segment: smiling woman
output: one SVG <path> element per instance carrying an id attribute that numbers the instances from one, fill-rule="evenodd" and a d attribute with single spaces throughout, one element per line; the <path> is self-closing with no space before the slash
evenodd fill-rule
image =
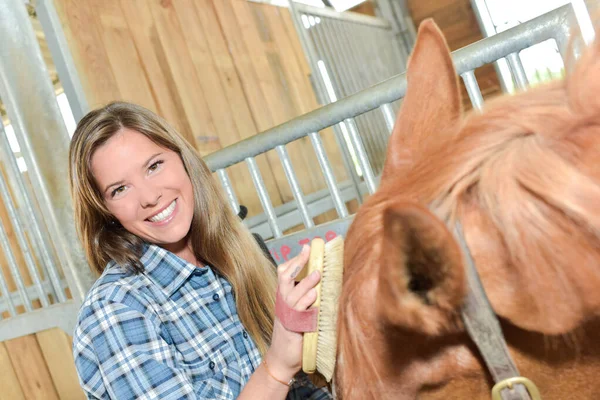
<path id="1" fill-rule="evenodd" d="M 162 119 L 147 109 L 128 103 L 112 103 L 86 115 L 79 123 L 72 139 L 69 156 L 71 193 L 74 201 L 75 221 L 90 266 L 101 275 L 88 293 L 80 311 L 74 337 L 75 362 L 83 390 L 92 398 L 134 399 L 142 397 L 184 399 L 330 399 L 329 391 L 313 386 L 305 375 L 298 375 L 302 354 L 302 335 L 286 330 L 273 315 L 275 295 L 278 289 L 288 306 L 303 311 L 316 300 L 314 287 L 320 279 L 319 275 L 309 276 L 295 287 L 292 272 L 306 264 L 308 250 L 275 270 L 253 237 L 225 202 L 223 193 L 195 149 Z"/>

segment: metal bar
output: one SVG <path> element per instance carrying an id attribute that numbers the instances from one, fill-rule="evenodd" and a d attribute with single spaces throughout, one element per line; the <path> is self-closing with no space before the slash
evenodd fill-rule
<path id="1" fill-rule="evenodd" d="M 225 191 L 227 197 L 232 208 L 236 214 L 240 212 L 240 206 L 232 185 L 227 173 L 224 169 L 220 169 L 216 171 L 219 178 L 221 182 L 222 186 Z"/>
<path id="2" fill-rule="evenodd" d="M 364 71 L 369 86 L 388 78 L 391 74 L 385 74 L 378 52 L 375 52 L 376 47 L 371 44 L 367 43 L 367 38 L 374 32 L 364 27 L 360 27 L 356 30 L 351 27 L 346 22 L 342 24 L 342 32 L 346 32 L 346 35 L 351 35 L 353 32 L 358 39 L 350 42 L 350 48 L 353 49 L 351 58 L 359 71 Z M 372 113 L 368 113 L 364 116 L 372 119 L 373 128 L 376 133 L 373 137 L 374 146 L 377 150 L 378 157 L 374 160 L 379 165 L 383 166 L 387 147 L 387 139 L 389 135 L 381 114 L 377 115 Z M 362 54 L 364 59 L 368 60 L 373 67 L 367 68 L 360 68 L 361 59 L 357 59 L 357 54 Z"/>
<path id="3" fill-rule="evenodd" d="M 53 256 L 53 249 L 43 233 L 42 225 L 43 219 L 38 207 L 34 206 L 31 200 L 34 196 L 25 182 L 23 176 L 20 171 L 14 154 L 11 149 L 8 139 L 2 125 L 0 123 L 0 156 L 4 162 L 5 170 L 18 203 L 23 209 L 22 222 L 27 215 L 27 220 L 29 227 L 28 232 L 32 240 L 34 250 L 38 259 L 42 264 L 52 284 L 55 296 L 59 302 L 63 302 L 67 300 L 60 280 L 60 275 L 57 269 Z"/>
<path id="4" fill-rule="evenodd" d="M 332 86 L 328 94 L 326 103 L 330 103 L 335 101 L 340 97 L 348 95 L 342 84 L 338 72 L 330 68 L 335 65 L 330 52 L 325 47 L 319 35 L 320 28 L 326 24 L 329 19 L 323 18 L 320 23 L 310 29 L 306 36 L 312 36 L 313 49 L 319 52 L 314 55 L 316 56 L 320 55 L 324 63 L 323 67 L 326 71 L 319 71 L 323 81 L 327 76 Z M 343 142 L 345 146 L 339 146 L 342 150 L 346 169 L 351 178 L 356 190 L 358 203 L 362 205 L 362 196 L 358 187 L 360 183 L 360 179 L 358 176 L 348 149 L 349 145 L 342 133 L 348 128 L 341 123 L 335 127 L 336 133 L 339 137 L 338 142 Z"/>
<path id="5" fill-rule="evenodd" d="M 247 139 L 240 141 L 217 152 L 212 153 L 204 158 L 211 170 L 227 167 L 249 157 L 264 153 L 279 145 L 287 144 L 312 132 L 316 132 L 352 117 L 363 114 L 384 104 L 393 102 L 403 97 L 406 91 L 406 74 L 400 74 L 353 95 L 300 116 Z M 570 6 L 564 6 L 551 12 L 458 50 L 452 53 L 454 64 L 459 75 L 472 70 L 515 52 L 552 38 L 558 32 L 562 32 L 563 25 L 568 23 L 568 17 L 572 12 Z"/>
<path id="6" fill-rule="evenodd" d="M 267 216 L 273 235 L 277 238 L 282 236 L 282 232 L 279 228 L 273 206 L 263 180 L 259 169 L 255 159 L 250 157 L 245 160 L 249 169 L 251 176 L 264 211 Z"/>
<path id="7" fill-rule="evenodd" d="M 392 132 L 395 124 L 395 115 L 390 103 L 386 104 L 384 104 L 380 106 L 380 110 L 382 111 L 386 125 L 387 128 L 390 133 Z"/>
<path id="8" fill-rule="evenodd" d="M 363 145 L 363 143 L 356 129 L 356 127 L 352 120 L 346 120 L 349 131 L 349 136 L 352 144 L 356 151 L 357 156 L 359 164 L 362 170 L 364 179 L 369 193 L 372 194 L 376 191 L 377 184 L 376 186 L 375 178 L 365 151 Z"/>
<path id="9" fill-rule="evenodd" d="M 314 7 L 304 4 L 295 2 L 294 0 L 289 0 L 294 2 L 293 6 L 297 12 L 302 13 L 315 15 L 326 18 L 342 20 L 373 27 L 378 27 L 387 29 L 391 29 L 391 26 L 389 22 L 383 19 L 359 13 L 352 12 L 350 11 L 338 12 L 331 8 L 323 7 Z M 289 8 L 293 8 L 291 4 Z"/>
<path id="10" fill-rule="evenodd" d="M 71 54 L 61 24 L 52 0 L 37 0 L 35 8 L 37 16 L 42 26 L 47 44 L 49 49 L 61 83 L 67 98 L 75 120 L 77 122 L 90 110 Z"/>
<path id="11" fill-rule="evenodd" d="M 338 216 L 342 218 L 348 216 L 348 211 L 346 205 L 342 200 L 340 192 L 338 187 L 330 164 L 320 136 L 318 132 L 314 132 L 309 134 L 310 139 L 316 154 L 327 185 L 332 197 Z"/>
<path id="12" fill-rule="evenodd" d="M 14 281 L 22 301 L 22 304 L 27 312 L 34 310 L 33 309 L 28 296 L 27 291 L 20 273 L 18 265 L 11 248 L 9 239 L 4 226 L 0 223 L 0 246 L 2 249 L 12 277 Z"/>
<path id="13" fill-rule="evenodd" d="M 266 242 L 267 247 L 278 265 L 299 254 L 303 244 L 308 242 L 315 237 L 320 237 L 327 241 L 332 239 L 337 236 L 345 236 L 348 229 L 353 220 L 354 216 L 338 219 L 300 232 L 296 232 L 277 239 L 273 239 Z"/>
<path id="14" fill-rule="evenodd" d="M 1 293 L 0 299 L 5 299 L 8 307 L 9 313 L 13 316 L 17 315 L 16 307 L 12 299 L 12 295 L 9 290 L 6 279 L 5 278 L 3 269 L 0 266 L 0 287 Z"/>
<path id="15" fill-rule="evenodd" d="M 18 215 L 6 183 L 0 176 L 0 197 L 1 197 L 5 207 L 19 246 L 34 287 L 42 304 L 43 307 L 47 307 L 49 303 L 48 299 L 42 288 L 42 285 L 35 261 L 32 256 L 20 222 L 20 219 Z"/>
<path id="16" fill-rule="evenodd" d="M 311 137 L 311 141 L 315 150 L 328 187 L 339 215 L 347 214 L 346 204 L 340 203 L 340 198 L 339 191 L 335 184 L 335 180 L 331 172 L 331 168 L 321 141 L 318 129 L 309 133 L 305 133 L 303 136 L 307 134 Z M 297 11 L 295 2 L 291 0 L 289 4 L 290 11 L 294 25 L 298 34 L 303 48 L 307 57 L 313 73 L 313 78 L 315 78 L 315 71 L 319 70 L 316 51 L 312 42 L 308 36 L 307 30 L 303 26 L 300 20 L 300 15 Z M 312 80 L 315 85 L 316 94 L 321 100 L 322 104 L 325 104 L 327 100 L 325 84 L 322 79 L 317 78 Z M 327 127 L 335 125 L 330 123 Z M 342 157 L 346 152 L 342 151 Z M 270 148 L 277 147 L 272 145 Z M 359 192 L 357 188 L 357 196 Z"/>
<path id="17" fill-rule="evenodd" d="M 361 69 L 355 67 L 354 59 L 347 54 L 350 49 L 350 45 L 353 41 L 348 37 L 341 34 L 337 28 L 343 21 L 331 20 L 327 20 L 330 29 L 324 36 L 323 41 L 325 45 L 329 50 L 333 57 L 332 65 L 335 65 L 339 71 L 341 78 L 340 84 L 344 89 L 345 94 L 348 95 L 358 92 L 362 89 L 355 74 L 362 74 Z M 355 118 L 353 123 L 346 121 L 346 127 L 355 124 L 356 132 L 361 132 L 366 137 L 362 147 L 375 160 L 376 150 L 370 138 L 375 138 L 377 133 L 366 119 Z M 362 81 L 366 80 L 361 76 Z M 365 168 L 361 167 L 364 173 Z M 359 124 L 362 129 L 358 129 Z M 355 147 L 355 152 L 359 151 Z"/>
<path id="18" fill-rule="evenodd" d="M 304 198 L 304 195 L 299 184 L 290 159 L 285 146 L 277 146 L 276 149 L 278 155 L 281 161 L 285 174 L 290 186 L 303 222 L 306 228 L 310 228 L 314 226 L 314 223 L 308 211 L 307 205 Z"/>
<path id="19" fill-rule="evenodd" d="M 335 37 L 335 30 L 328 35 L 320 35 L 318 27 L 315 27 L 316 34 L 315 35 L 317 39 L 334 64 L 340 67 L 341 78 L 349 85 L 350 89 L 344 92 L 355 91 L 359 90 L 352 74 L 346 68 L 347 63 L 342 54 L 345 54 L 338 48 L 329 39 Z M 363 144 L 362 140 L 358 133 L 354 120 L 348 119 L 344 121 L 348 130 L 349 138 L 355 151 L 364 178 L 370 193 L 374 193 L 371 191 L 374 187 L 374 174 Z M 329 21 L 333 25 L 337 21 Z M 339 84 L 341 85 L 341 80 Z"/>
<path id="20" fill-rule="evenodd" d="M 30 286 L 26 286 L 26 290 L 28 298 L 32 301 L 39 300 L 36 289 Z M 4 297 L 0 296 L 0 313 L 4 312 L 10 309 L 9 303 Z M 14 293 L 10 293 L 10 299 L 15 306 L 21 305 L 18 293 L 12 292 Z M 49 293 L 52 289 L 51 284 L 47 281 L 43 281 L 42 286 L 45 293 Z M 63 289 L 67 287 L 66 282 L 63 282 Z"/>
<path id="21" fill-rule="evenodd" d="M 483 104 L 483 98 L 473 71 L 469 71 L 462 74 L 461 75 L 465 84 L 469 97 L 473 106 L 477 109 L 481 109 Z"/>
<path id="22" fill-rule="evenodd" d="M 473 9 L 480 28 L 485 38 L 486 37 L 491 37 L 497 33 L 496 29 L 486 4 L 485 0 L 471 0 L 472 9 Z M 503 92 L 509 92 L 509 88 L 512 88 L 513 84 L 512 78 L 509 72 L 502 68 L 500 62 L 494 62 L 494 68 L 498 77 Z"/>
<path id="23" fill-rule="evenodd" d="M 279 228 L 283 231 L 301 224 L 302 220 L 297 207 L 295 200 L 293 200 L 273 208 L 275 212 Z M 310 215 L 318 215 L 335 209 L 334 205 L 329 192 L 326 188 L 304 196 L 307 203 L 308 211 Z M 264 238 L 268 238 L 272 235 L 266 215 L 262 213 L 246 219 L 248 228 L 255 232 L 260 233 Z M 350 181 L 345 181 L 338 184 L 343 201 L 347 202 L 355 199 L 354 189 Z M 361 193 L 368 194 L 364 181 L 360 186 Z"/>
<path id="24" fill-rule="evenodd" d="M 68 334 L 72 336 L 78 313 L 79 304 L 72 300 L 63 303 L 52 305 L 47 308 L 35 310 L 29 313 L 21 314 L 9 319 L 6 319 L 0 322 L 0 341 L 4 341 L 29 335 L 49 329 L 57 327 L 61 329 Z"/>
<path id="25" fill-rule="evenodd" d="M 73 212 L 68 185 L 62 184 L 68 173 L 68 151 L 70 139 L 55 97 L 54 89 L 49 79 L 46 67 L 34 32 L 24 7 L 19 7 L 11 0 L 0 0 L 0 35 L 3 41 L 0 51 L 0 95 L 5 105 L 27 164 L 34 192 L 41 209 L 69 285 L 72 296 L 77 301 L 82 301 L 95 279 L 87 263 L 73 223 Z"/>
<path id="26" fill-rule="evenodd" d="M 522 64 L 518 53 L 515 52 L 508 55 L 507 59 L 511 68 L 513 75 L 515 79 L 515 82 L 518 88 L 523 90 L 527 89 L 528 85 L 528 80 L 524 69 Z"/>

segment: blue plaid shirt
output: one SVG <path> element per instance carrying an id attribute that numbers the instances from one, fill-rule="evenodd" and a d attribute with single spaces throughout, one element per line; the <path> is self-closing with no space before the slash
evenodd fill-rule
<path id="1" fill-rule="evenodd" d="M 90 399 L 235 399 L 261 361 L 261 356 L 253 340 L 247 333 L 238 317 L 230 284 L 209 267 L 198 268 L 156 245 L 146 245 L 141 260 L 145 268 L 143 274 L 136 274 L 111 262 L 89 292 L 80 311 L 74 337 L 74 357 L 81 385 Z M 303 374 L 288 395 L 287 399 L 331 399 L 328 391 L 314 387 Z"/>

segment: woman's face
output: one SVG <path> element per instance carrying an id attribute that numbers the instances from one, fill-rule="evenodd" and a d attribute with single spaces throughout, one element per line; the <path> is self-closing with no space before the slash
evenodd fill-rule
<path id="1" fill-rule="evenodd" d="M 108 209 L 126 230 L 149 242 L 175 252 L 186 246 L 194 209 L 193 190 L 190 179 L 178 154 L 168 149 L 159 146 L 143 135 L 136 131 L 124 128 L 112 137 L 93 153 L 91 163 L 92 172 Z"/>

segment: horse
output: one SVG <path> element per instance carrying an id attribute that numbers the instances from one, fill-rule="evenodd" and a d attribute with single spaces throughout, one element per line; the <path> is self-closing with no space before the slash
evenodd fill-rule
<path id="1" fill-rule="evenodd" d="M 513 95 L 502 95 L 487 102 L 482 111 L 463 112 L 457 74 L 445 38 L 432 19 L 422 22 L 407 67 L 407 90 L 391 134 L 379 188 L 359 209 L 345 237 L 343 286 L 339 301 L 336 394 L 339 399 L 489 399 L 494 377 L 482 353 L 468 332 L 464 311 L 470 292 L 467 263 L 471 260 L 490 306 L 495 314 L 510 356 L 521 376 L 528 378 L 544 399 L 600 398 L 600 320 L 600 142 L 600 40 L 588 46 L 564 78 Z"/>

